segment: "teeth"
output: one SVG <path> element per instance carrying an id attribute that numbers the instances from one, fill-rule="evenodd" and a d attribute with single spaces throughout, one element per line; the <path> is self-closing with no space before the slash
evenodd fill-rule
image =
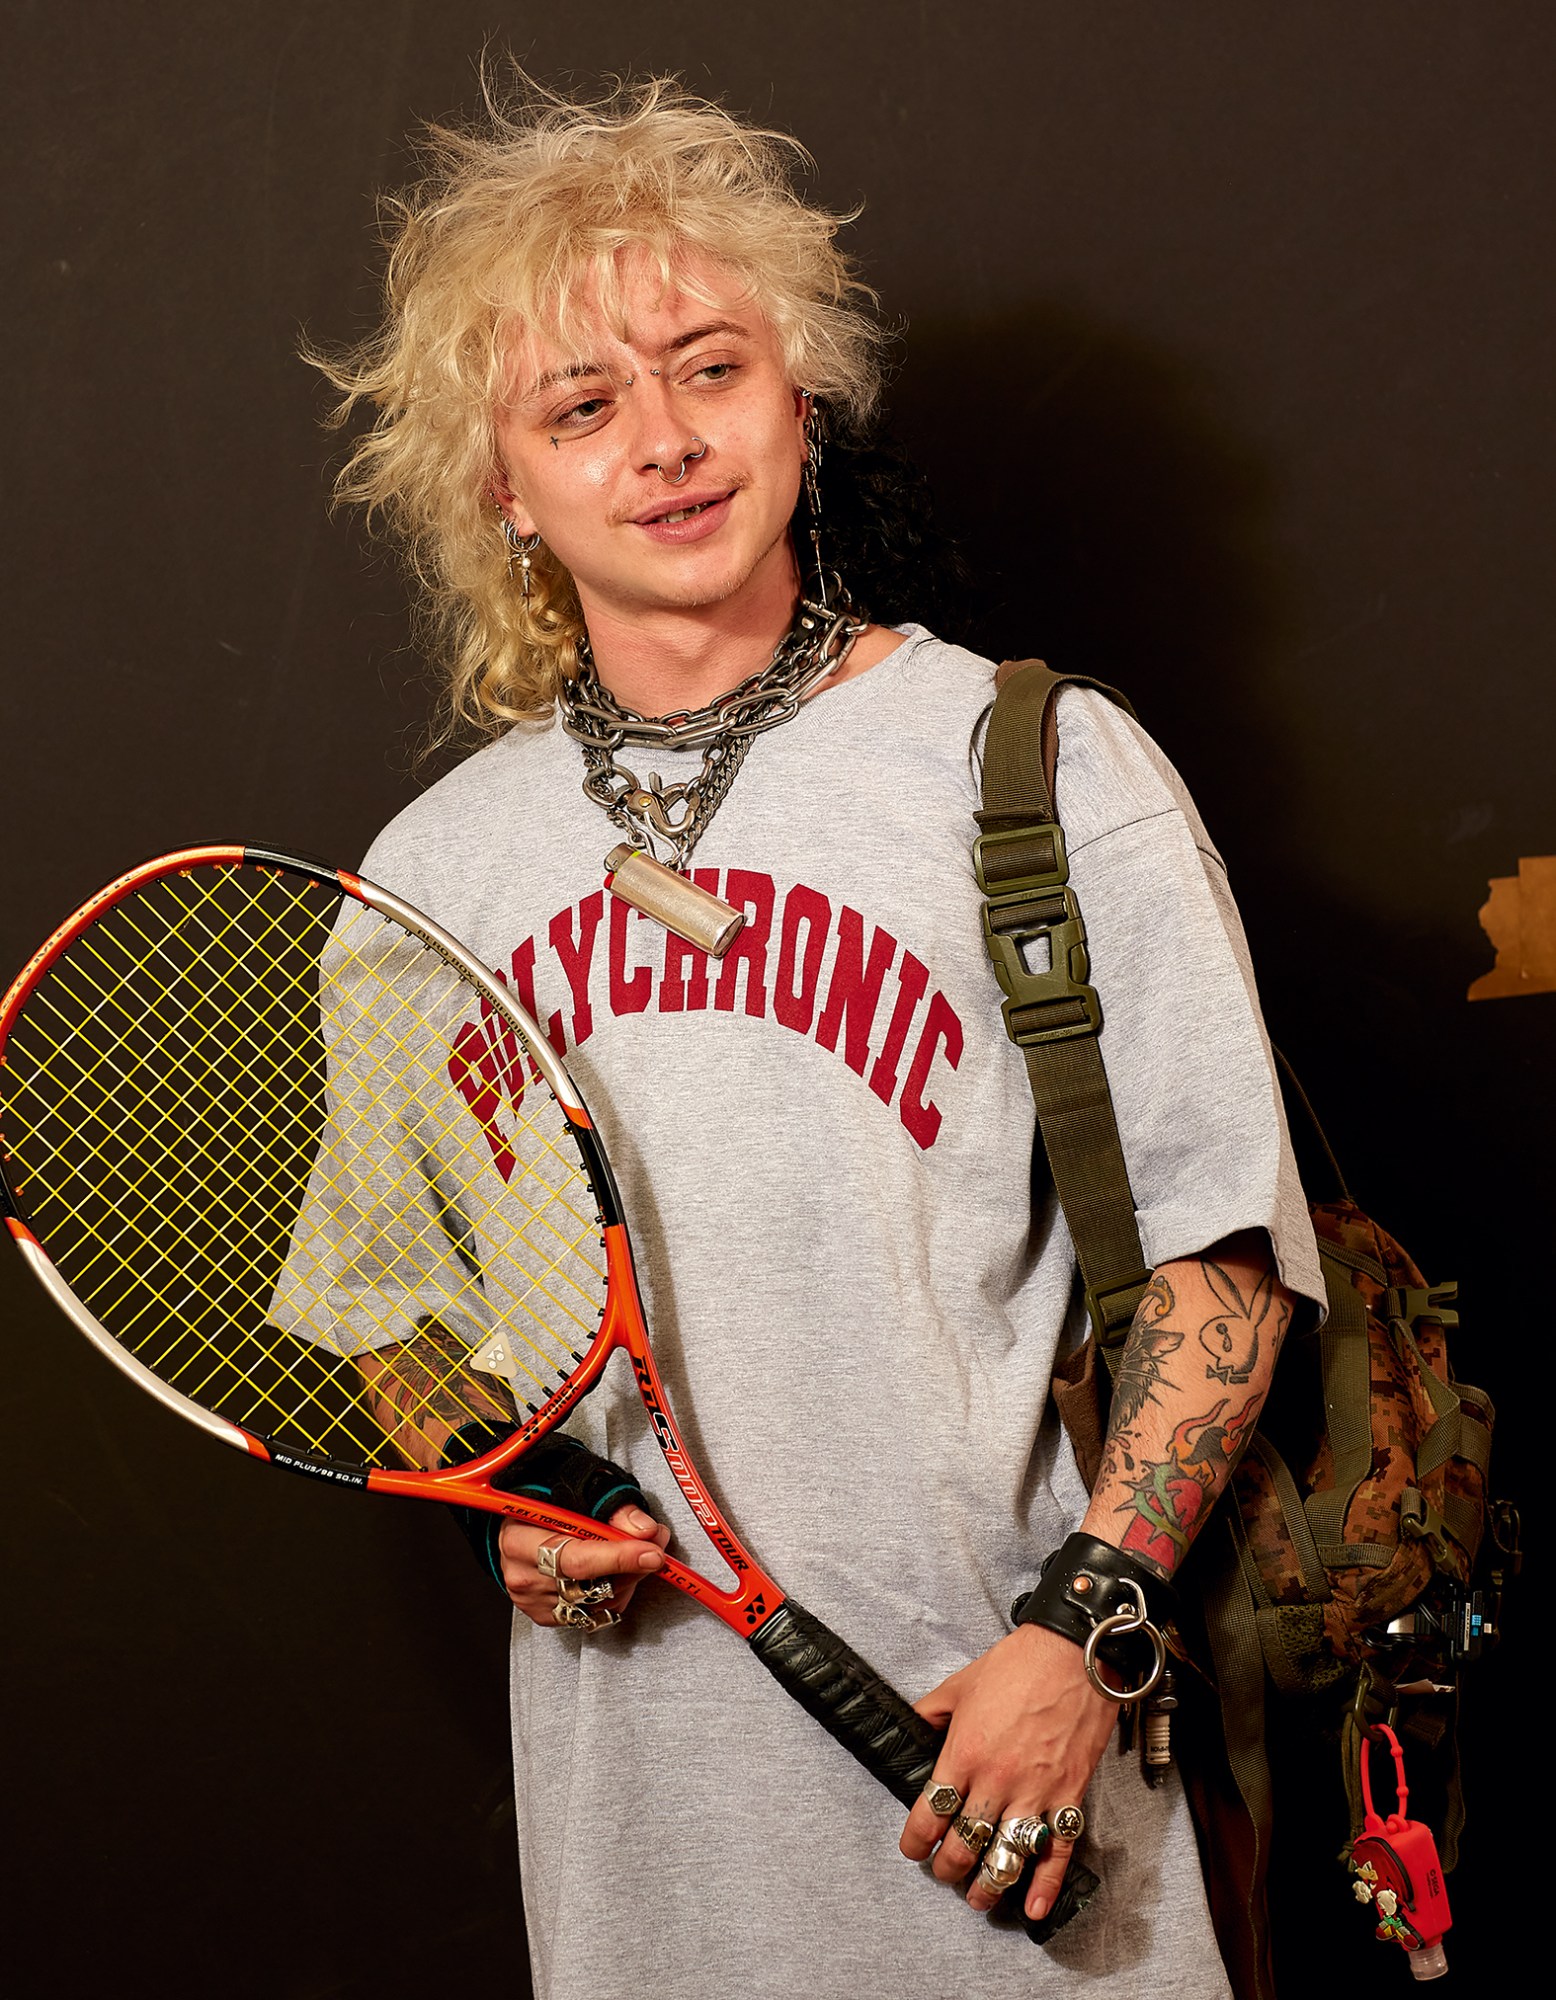
<path id="1" fill-rule="evenodd" d="M 713 503 L 700 503 L 695 506 L 687 508 L 660 518 L 663 524 L 670 524 L 677 523 L 706 510 L 706 507 Z"/>

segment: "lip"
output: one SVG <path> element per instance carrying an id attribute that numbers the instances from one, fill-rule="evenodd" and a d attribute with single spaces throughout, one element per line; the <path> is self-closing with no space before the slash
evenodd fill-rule
<path id="1" fill-rule="evenodd" d="M 634 525 L 656 542 L 673 545 L 700 540 L 716 532 L 728 518 L 735 489 L 693 490 L 656 503 L 654 510 L 634 521 Z M 703 510 L 687 519 L 676 522 L 667 521 L 664 515 L 699 506 Z"/>

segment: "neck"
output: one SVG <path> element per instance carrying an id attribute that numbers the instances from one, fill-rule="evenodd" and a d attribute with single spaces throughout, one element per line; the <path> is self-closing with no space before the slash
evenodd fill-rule
<path id="1" fill-rule="evenodd" d="M 768 664 L 793 620 L 800 580 L 785 539 L 783 562 L 764 565 L 743 589 L 718 602 L 688 607 L 622 607 L 579 588 L 596 671 L 601 682 L 621 704 L 649 717 L 704 706 Z"/>

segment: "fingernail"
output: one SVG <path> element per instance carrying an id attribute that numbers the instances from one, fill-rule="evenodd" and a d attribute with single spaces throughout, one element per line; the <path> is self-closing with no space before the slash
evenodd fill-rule
<path id="1" fill-rule="evenodd" d="M 643 1553 L 639 1559 L 639 1567 L 644 1570 L 656 1570 L 662 1566 L 664 1558 L 661 1552 L 657 1550 L 651 1550 Z"/>
<path id="2" fill-rule="evenodd" d="M 1049 1914 L 1050 1905 L 1047 1899 L 1039 1897 L 1028 1904 L 1028 1915 L 1034 1921 L 1040 1921 Z"/>
<path id="3" fill-rule="evenodd" d="M 628 1516 L 628 1524 L 636 1533 L 643 1534 L 651 1533 L 655 1525 L 653 1518 L 640 1509 L 632 1509 Z"/>

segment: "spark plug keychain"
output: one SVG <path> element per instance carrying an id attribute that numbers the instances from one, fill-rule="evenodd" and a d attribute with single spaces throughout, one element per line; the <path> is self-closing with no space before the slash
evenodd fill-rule
<path id="1" fill-rule="evenodd" d="M 1362 1747 L 1360 1770 L 1364 1812 L 1363 1832 L 1353 1844 L 1350 1863 L 1356 1900 L 1370 1906 L 1379 1919 L 1375 1935 L 1381 1940 L 1398 1942 L 1405 1950 L 1415 1979 L 1438 1979 L 1449 1970 L 1441 1941 L 1452 1921 L 1435 1840 L 1428 1825 L 1406 1818 L 1408 1796 L 1402 1748 L 1392 1728 L 1377 1724 Z M 1397 1796 L 1394 1809 L 1385 1819 L 1374 1810 L 1370 1779 L 1371 1743 L 1378 1737 L 1386 1738 L 1393 1755 Z"/>

